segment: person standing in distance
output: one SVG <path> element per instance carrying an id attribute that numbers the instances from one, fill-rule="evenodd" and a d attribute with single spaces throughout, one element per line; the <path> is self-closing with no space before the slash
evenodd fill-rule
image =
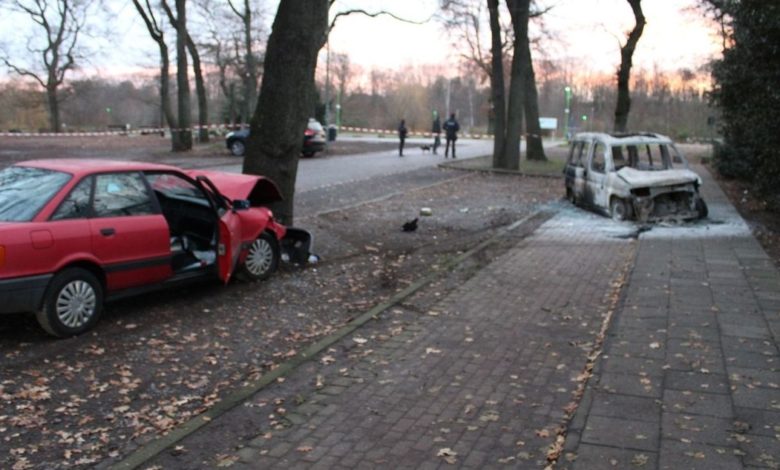
<path id="1" fill-rule="evenodd" d="M 456 121 L 455 113 L 452 113 L 447 121 L 446 120 L 443 126 L 446 136 L 445 158 L 447 159 L 450 147 L 450 144 L 452 144 L 452 159 L 456 158 L 455 144 L 457 139 L 457 132 L 461 129 L 457 120 Z"/>
<path id="2" fill-rule="evenodd" d="M 439 117 L 438 112 L 434 111 L 435 114 L 435 118 L 433 122 L 432 129 L 432 133 L 434 136 L 434 140 L 433 144 L 432 149 L 433 154 L 437 154 L 437 150 L 440 145 L 440 136 L 442 128 L 441 122 Z"/>
<path id="3" fill-rule="evenodd" d="M 405 120 L 402 119 L 399 125 L 398 129 L 399 141 L 400 139 L 399 146 L 399 156 L 403 158 L 403 152 L 405 140 L 408 131 L 405 125 Z"/>

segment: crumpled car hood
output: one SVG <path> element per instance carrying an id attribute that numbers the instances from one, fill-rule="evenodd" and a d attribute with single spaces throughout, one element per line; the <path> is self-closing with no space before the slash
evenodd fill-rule
<path id="1" fill-rule="evenodd" d="M 276 184 L 271 180 L 262 176 L 203 170 L 191 170 L 187 172 L 193 179 L 199 176 L 205 176 L 213 183 L 222 194 L 231 200 L 240 199 L 248 199 L 251 206 L 256 207 L 266 206 L 274 202 L 281 201 L 283 198 Z"/>
<path id="2" fill-rule="evenodd" d="M 643 171 L 628 167 L 618 170 L 616 174 L 632 187 L 648 187 L 684 184 L 698 181 L 699 177 L 696 173 L 688 169 L 676 169 L 657 171 Z"/>

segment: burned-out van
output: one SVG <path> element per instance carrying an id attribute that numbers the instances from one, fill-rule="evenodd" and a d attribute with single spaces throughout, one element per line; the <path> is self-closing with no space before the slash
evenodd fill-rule
<path id="1" fill-rule="evenodd" d="M 669 137 L 653 133 L 578 133 L 572 139 L 568 159 L 564 169 L 566 196 L 572 203 L 588 207 L 607 214 L 616 220 L 633 219 L 642 222 L 669 220 L 688 220 L 707 217 L 707 207 L 699 192 L 701 178 L 689 168 L 688 163 Z"/>

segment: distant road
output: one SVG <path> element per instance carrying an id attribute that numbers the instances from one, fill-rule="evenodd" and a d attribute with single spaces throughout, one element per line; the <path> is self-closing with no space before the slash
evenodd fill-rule
<path id="1" fill-rule="evenodd" d="M 419 146 L 431 143 L 430 139 L 418 138 L 407 139 L 403 158 L 399 157 L 397 149 L 343 156 L 323 158 L 300 158 L 296 184 L 296 192 L 303 192 L 338 184 L 406 172 L 427 167 L 433 167 L 444 161 L 444 147 L 440 148 L 437 155 L 422 150 Z M 493 140 L 459 139 L 457 143 L 457 158 L 462 159 L 488 155 L 492 153 Z M 216 167 L 222 171 L 241 172 L 241 163 Z M 371 137 L 353 137 L 345 136 L 339 138 L 370 141 Z M 372 138 L 387 143 L 387 138 L 380 139 Z"/>

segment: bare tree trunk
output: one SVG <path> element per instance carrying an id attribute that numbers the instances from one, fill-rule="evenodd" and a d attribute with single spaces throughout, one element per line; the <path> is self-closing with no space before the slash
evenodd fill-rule
<path id="1" fill-rule="evenodd" d="M 490 19 L 491 43 L 491 67 L 490 80 L 493 114 L 494 112 L 494 143 L 492 164 L 493 168 L 507 168 L 507 164 L 505 152 L 506 114 L 506 105 L 503 60 L 503 52 L 501 36 L 501 29 L 499 19 L 498 0 L 488 0 L 488 7 Z"/>
<path id="2" fill-rule="evenodd" d="M 527 35 L 520 41 L 524 43 L 522 53 L 525 66 L 525 89 L 524 98 L 525 102 L 526 134 L 526 158 L 530 160 L 543 161 L 547 160 L 544 152 L 539 115 L 538 94 L 535 80 L 535 76 L 530 48 L 530 43 Z M 528 21 L 528 15 L 526 15 L 524 20 Z"/>
<path id="3" fill-rule="evenodd" d="M 194 42 L 188 34 L 187 37 L 187 47 L 192 58 L 195 77 L 196 90 L 198 105 L 198 124 L 199 122 L 198 138 L 199 142 L 209 142 L 209 137 L 208 126 L 209 122 L 208 103 L 207 93 L 201 65 L 200 56 Z"/>
<path id="4" fill-rule="evenodd" d="M 170 96 L 170 74 L 169 70 L 170 66 L 169 51 L 164 39 L 163 31 L 157 22 L 152 9 L 146 10 L 141 4 L 139 0 L 133 0 L 136 9 L 141 16 L 145 23 L 148 31 L 153 40 L 157 43 L 160 54 L 160 99 L 162 112 L 168 124 L 171 134 L 172 151 L 178 149 L 181 145 L 179 141 L 181 133 L 177 132 L 178 124 L 176 117 L 173 112 Z"/>
<path id="5" fill-rule="evenodd" d="M 243 0 L 243 12 L 241 12 L 233 5 L 232 1 L 228 0 L 228 4 L 233 11 L 242 21 L 243 27 L 246 72 L 243 77 L 244 97 L 244 111 L 243 115 L 247 117 L 251 116 L 253 111 L 252 106 L 256 105 L 257 99 L 258 78 L 257 75 L 257 65 L 253 50 L 252 25 L 252 13 L 249 0 Z"/>
<path id="6" fill-rule="evenodd" d="M 192 149 L 191 116 L 190 90 L 189 85 L 187 51 L 187 42 L 188 34 L 186 28 L 186 0 L 175 0 L 177 23 L 178 23 L 176 44 L 177 46 L 177 81 L 179 134 L 180 138 L 178 142 L 179 146 L 173 150 L 177 151 L 186 151 Z"/>
<path id="7" fill-rule="evenodd" d="M 61 132 L 61 127 L 59 106 L 58 91 L 57 87 L 47 87 L 46 93 L 49 111 L 49 123 L 51 132 L 57 133 Z"/>
<path id="8" fill-rule="evenodd" d="M 167 46 L 163 45 L 160 50 L 161 56 L 161 74 L 160 81 L 161 85 L 160 92 L 161 105 L 163 113 L 171 131 L 173 149 L 175 149 L 176 141 L 178 138 L 179 133 L 172 131 L 178 127 L 178 122 L 173 111 L 170 95 L 170 74 L 169 69 L 170 65 Z"/>
<path id="9" fill-rule="evenodd" d="M 243 169 L 244 173 L 265 175 L 275 181 L 280 187 L 284 200 L 271 206 L 275 216 L 285 224 L 292 224 L 294 202 L 295 184 L 304 131 L 314 106 L 314 79 L 318 53 L 325 41 L 328 27 L 328 14 L 329 0 L 287 0 L 280 2 L 266 50 L 265 68 L 259 97 L 251 123 L 251 131 Z"/>
<path id="10" fill-rule="evenodd" d="M 33 79 L 46 91 L 51 132 L 61 132 L 61 124 L 58 93 L 68 71 L 76 67 L 75 61 L 78 56 L 78 39 L 88 15 L 89 2 L 73 2 L 66 0 L 24 2 L 20 0 L 8 1 L 4 2 L 0 1 L 0 6 L 8 6 L 28 15 L 33 24 L 42 27 L 28 36 L 28 52 L 41 61 L 30 69 L 11 62 L 9 56 L 0 49 L 0 60 L 16 74 Z M 45 47 L 39 48 L 32 47 L 33 37 L 45 37 Z M 17 30 L 8 34 L 18 34 Z"/>
<path id="11" fill-rule="evenodd" d="M 510 14 L 514 33 L 513 56 L 511 69 L 506 139 L 506 153 L 507 169 L 519 170 L 520 157 L 521 133 L 523 126 L 523 119 L 525 100 L 526 65 L 524 63 L 522 37 L 527 41 L 529 8 L 530 0 L 507 0 L 507 4 Z"/>
<path id="12" fill-rule="evenodd" d="M 627 0 L 631 7 L 636 21 L 635 26 L 629 34 L 626 43 L 621 49 L 621 64 L 617 74 L 617 83 L 618 93 L 615 113 L 614 130 L 618 132 L 625 132 L 627 129 L 628 118 L 631 105 L 629 85 L 633 54 L 637 44 L 642 34 L 645 23 L 645 18 L 642 11 L 641 4 L 641 0 Z"/>

